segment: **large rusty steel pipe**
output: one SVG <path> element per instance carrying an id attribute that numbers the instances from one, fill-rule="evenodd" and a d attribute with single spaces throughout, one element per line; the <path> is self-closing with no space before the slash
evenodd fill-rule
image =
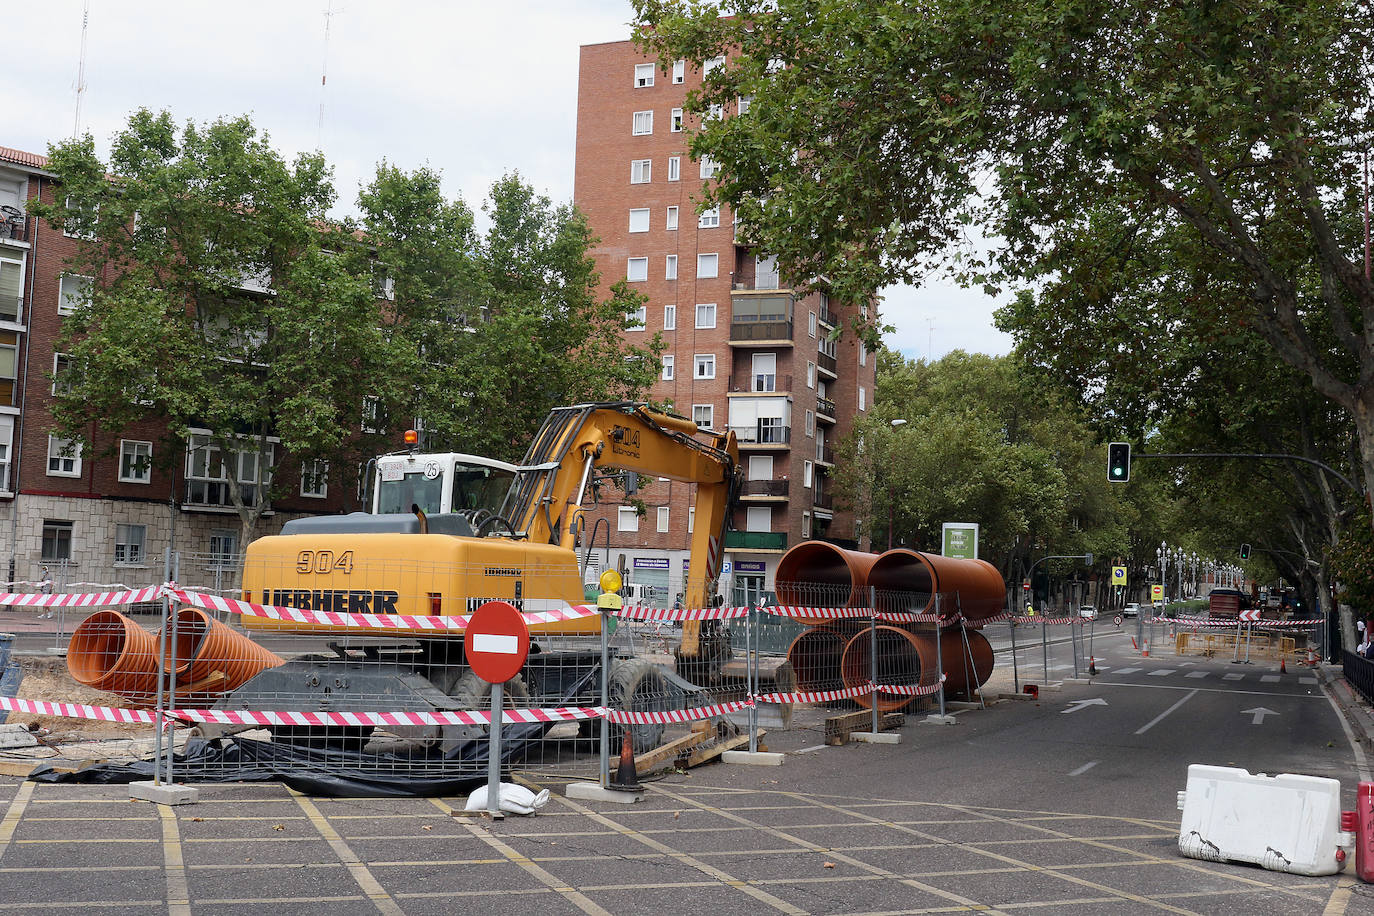
<path id="1" fill-rule="evenodd" d="M 793 547 L 780 559 L 775 578 L 775 588 L 780 604 L 787 606 L 810 607 L 862 607 L 868 605 L 868 575 L 878 556 L 872 553 L 851 551 L 823 541 L 807 541 Z"/>
<path id="2" fill-rule="evenodd" d="M 1004 610 L 1005 586 L 1001 575 L 993 565 L 982 560 L 953 558 L 896 547 L 879 556 L 868 571 L 867 583 L 877 590 L 878 609 L 882 611 L 913 611 L 933 614 L 935 593 L 943 594 L 940 610 L 943 617 L 949 618 L 961 613 L 970 623 L 998 616 Z"/>
<path id="3" fill-rule="evenodd" d="M 846 634 L 828 626 L 817 626 L 804 631 L 795 638 L 787 650 L 787 659 L 793 670 L 798 691 L 811 692 L 840 689 L 840 661 L 848 638 Z"/>
<path id="4" fill-rule="evenodd" d="M 928 686 L 936 683 L 937 656 L 936 637 L 932 632 L 916 633 L 897 627 L 879 626 L 873 634 L 865 630 L 855 635 L 844 648 L 840 666 L 844 687 L 858 687 L 871 681 L 871 642 L 877 641 L 879 679 L 897 684 Z M 946 693 L 967 695 L 987 681 L 993 669 L 993 649 L 980 631 L 956 628 L 941 631 L 939 659 L 943 664 Z M 876 701 L 880 712 L 892 712 L 904 709 L 915 698 L 893 693 L 885 693 L 879 688 Z M 874 698 L 871 693 L 854 698 L 862 708 L 870 708 Z M 968 637 L 968 654 L 963 641 L 964 632 Z"/>

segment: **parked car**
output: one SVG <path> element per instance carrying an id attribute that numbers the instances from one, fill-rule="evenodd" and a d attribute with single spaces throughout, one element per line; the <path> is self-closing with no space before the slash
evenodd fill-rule
<path id="1" fill-rule="evenodd" d="M 1098 612 L 1094 605 L 1084 605 L 1079 608 L 1078 614 L 1080 618 L 1088 620 L 1095 620 L 1098 616 Z"/>
<path id="2" fill-rule="evenodd" d="M 1140 610 L 1140 605 L 1137 603 L 1128 603 L 1123 607 L 1122 616 L 1126 618 L 1134 618 L 1139 616 Z"/>

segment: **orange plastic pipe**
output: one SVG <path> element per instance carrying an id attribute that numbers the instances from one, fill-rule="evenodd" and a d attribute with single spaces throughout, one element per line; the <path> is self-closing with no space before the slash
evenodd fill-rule
<path id="1" fill-rule="evenodd" d="M 202 609 L 184 606 L 177 613 L 178 683 L 198 695 L 214 696 L 237 689 L 262 670 L 284 664 L 284 660 L 247 637 L 224 625 Z"/>
<path id="2" fill-rule="evenodd" d="M 155 695 L 157 686 L 157 635 L 120 613 L 110 609 L 91 614 L 75 630 L 68 646 L 67 663 L 69 672 L 78 683 L 97 689 L 114 693 L 140 704 L 148 704 Z"/>

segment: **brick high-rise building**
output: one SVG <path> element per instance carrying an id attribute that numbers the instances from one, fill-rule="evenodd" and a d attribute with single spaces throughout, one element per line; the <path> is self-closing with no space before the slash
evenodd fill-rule
<path id="1" fill-rule="evenodd" d="M 683 113 L 687 92 L 701 83 L 702 69 L 686 61 L 660 61 L 643 55 L 629 40 L 581 47 L 574 198 L 601 242 L 593 252 L 605 287 L 624 278 L 649 300 L 634 337 L 661 333 L 668 346 L 652 396 L 706 427 L 733 430 L 739 439 L 747 484 L 725 546 L 730 572 L 720 582 L 737 602 L 772 586 L 777 560 L 787 547 L 812 537 L 847 542 L 856 539 L 851 517 L 835 511 L 830 487 L 835 445 L 872 402 L 876 361 L 850 333 L 835 342 L 828 336 L 860 306 L 835 302 L 819 291 L 803 296 L 789 289 L 771 257 L 736 243 L 733 217 L 727 207 L 698 213 L 702 185 L 712 176 L 712 164 L 690 158 Z M 689 513 L 688 485 L 656 482 L 641 493 L 649 513 L 638 519 L 632 507 L 609 508 L 611 565 L 623 565 L 631 581 L 656 587 L 661 603 L 671 603 L 684 586 Z M 592 561 L 605 561 L 599 536 Z"/>

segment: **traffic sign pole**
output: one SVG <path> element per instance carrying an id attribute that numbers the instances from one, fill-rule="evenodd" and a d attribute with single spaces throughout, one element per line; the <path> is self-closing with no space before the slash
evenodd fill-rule
<path id="1" fill-rule="evenodd" d="M 487 812 L 494 820 L 504 817 L 500 810 L 500 768 L 501 746 L 501 724 L 504 699 L 503 682 L 493 682 L 491 686 L 491 702 L 492 718 L 489 736 L 488 786 L 487 799 Z"/>
<path id="2" fill-rule="evenodd" d="M 513 604 L 503 601 L 489 601 L 478 607 L 470 620 L 465 633 L 464 646 L 469 667 L 479 677 L 491 684 L 491 722 L 489 737 L 487 812 L 494 820 L 503 817 L 500 807 L 501 734 L 504 700 L 504 682 L 517 676 L 527 660 L 529 647 L 529 632 L 523 616 Z"/>

